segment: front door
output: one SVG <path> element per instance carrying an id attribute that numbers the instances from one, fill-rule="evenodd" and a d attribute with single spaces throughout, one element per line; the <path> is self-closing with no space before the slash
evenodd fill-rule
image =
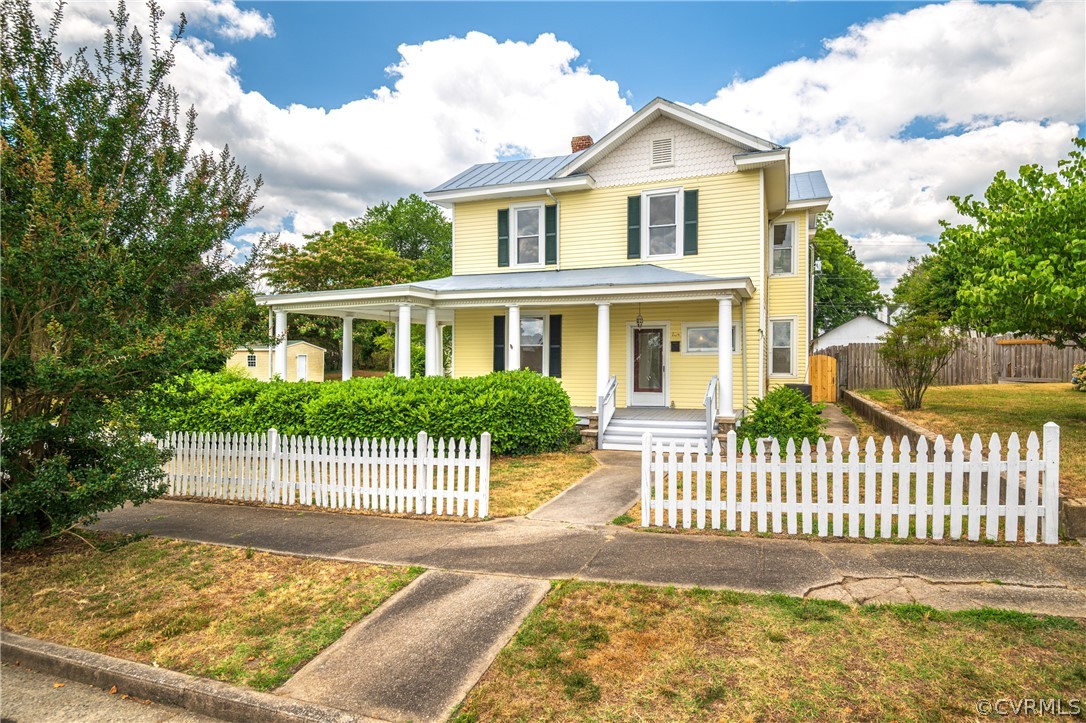
<path id="1" fill-rule="evenodd" d="M 666 393 L 666 328 L 661 326 L 645 326 L 632 329 L 632 341 L 630 349 L 632 356 L 632 387 L 629 406 L 667 406 Z"/>
<path id="2" fill-rule="evenodd" d="M 308 356 L 305 354 L 299 354 L 296 359 L 297 369 L 297 381 L 308 381 Z"/>

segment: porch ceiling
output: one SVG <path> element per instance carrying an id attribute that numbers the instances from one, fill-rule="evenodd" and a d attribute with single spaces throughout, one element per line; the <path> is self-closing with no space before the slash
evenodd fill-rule
<path id="1" fill-rule="evenodd" d="M 357 318 L 386 319 L 401 305 L 413 306 L 412 321 L 423 320 L 426 308 L 436 308 L 440 322 L 452 321 L 451 310 L 456 308 L 510 305 L 537 306 L 573 305 L 577 304 L 670 301 L 726 297 L 751 298 L 754 287 L 750 277 L 716 277 L 667 269 L 648 264 L 626 266 L 550 271 L 520 271 L 492 274 L 462 275 L 406 284 L 358 289 L 261 296 L 256 299 L 258 304 L 289 312 L 336 316 L 352 315 Z"/>

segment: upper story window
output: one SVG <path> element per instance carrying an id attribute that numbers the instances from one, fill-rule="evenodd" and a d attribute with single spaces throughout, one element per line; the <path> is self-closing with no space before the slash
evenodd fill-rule
<path id="1" fill-rule="evenodd" d="M 512 207 L 513 244 L 512 265 L 517 266 L 534 266 L 543 265 L 542 247 L 541 243 L 544 225 L 543 212 L 544 207 L 541 203 L 536 205 Z"/>
<path id="2" fill-rule="evenodd" d="M 255 368 L 257 365 L 257 356 L 254 354 L 247 354 L 247 367 L 251 368 Z"/>
<path id="3" fill-rule="evenodd" d="M 642 213 L 642 258 L 671 258 L 680 256 L 683 251 L 683 195 L 680 187 L 643 192 L 641 205 Z"/>
<path id="4" fill-rule="evenodd" d="M 772 225 L 772 274 L 792 274 L 794 270 L 794 223 L 790 222 Z"/>

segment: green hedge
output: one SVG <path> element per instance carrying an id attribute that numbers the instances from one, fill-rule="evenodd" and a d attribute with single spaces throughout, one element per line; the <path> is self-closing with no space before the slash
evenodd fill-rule
<path id="1" fill-rule="evenodd" d="M 467 378 L 424 377 L 408 379 L 390 376 L 321 383 L 264 382 L 227 372 L 213 374 L 198 372 L 153 388 L 141 402 L 141 411 L 148 422 L 161 430 L 214 432 L 262 432 L 273 426 L 282 433 L 342 437 L 413 437 L 423 430 L 433 437 L 475 438 L 483 432 L 491 432 L 493 453 L 503 455 L 526 454 L 562 449 L 568 445 L 575 422 L 567 393 L 555 379 L 522 370 Z"/>

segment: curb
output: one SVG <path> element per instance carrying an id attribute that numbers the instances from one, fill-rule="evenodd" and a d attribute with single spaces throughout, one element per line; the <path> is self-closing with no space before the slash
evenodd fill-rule
<path id="1" fill-rule="evenodd" d="M 301 721 L 317 721 L 342 722 L 376 720 L 353 715 L 338 709 L 302 702 L 268 693 L 248 690 L 228 684 L 19 635 L 0 630 L 0 655 L 8 665 L 17 662 L 28 668 L 107 690 L 114 686 L 121 692 L 131 696 L 185 709 L 191 712 L 224 720 L 241 722 L 254 720 L 293 723 Z"/>

